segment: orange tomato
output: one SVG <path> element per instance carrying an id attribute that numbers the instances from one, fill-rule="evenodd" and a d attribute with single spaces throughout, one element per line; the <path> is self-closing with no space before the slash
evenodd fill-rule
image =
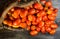
<path id="1" fill-rule="evenodd" d="M 31 8 L 33 9 L 29 9 L 29 14 L 35 14 L 35 9 Z"/>
<path id="2" fill-rule="evenodd" d="M 51 28 L 49 27 L 45 27 L 46 31 L 49 32 L 51 31 Z"/>
<path id="3" fill-rule="evenodd" d="M 55 29 L 51 30 L 49 33 L 52 35 L 54 35 L 56 31 Z"/>
<path id="4" fill-rule="evenodd" d="M 23 19 L 22 17 L 22 22 L 26 22 L 27 18 L 28 17 L 24 17 Z"/>
<path id="5" fill-rule="evenodd" d="M 28 15 L 28 19 L 29 21 L 33 21 L 33 15 Z"/>
<path id="6" fill-rule="evenodd" d="M 52 14 L 54 12 L 52 10 L 48 9 L 47 14 Z"/>
<path id="7" fill-rule="evenodd" d="M 31 31 L 30 34 L 31 36 L 35 36 L 39 33 L 35 30 L 33 31 Z"/>
<path id="8" fill-rule="evenodd" d="M 53 16 L 51 16 L 53 15 L 48 15 L 48 19 L 53 21 L 57 18 Z"/>
<path id="9" fill-rule="evenodd" d="M 42 33 L 46 33 L 45 27 L 42 27 L 41 30 Z"/>
<path id="10" fill-rule="evenodd" d="M 34 21 L 32 21 L 32 25 L 37 25 L 38 23 Z"/>
<path id="11" fill-rule="evenodd" d="M 27 20 L 26 21 L 27 25 L 30 26 L 31 25 L 31 21 Z"/>
<path id="12" fill-rule="evenodd" d="M 38 27 L 36 27 L 36 31 L 40 32 L 41 29 Z"/>
<path id="13" fill-rule="evenodd" d="M 27 26 L 26 30 L 27 28 L 28 32 L 30 30 L 30 26 Z"/>
<path id="14" fill-rule="evenodd" d="M 36 3 L 32 6 L 36 9 L 42 10 L 43 8 L 43 6 L 41 4 L 37 3 Z"/>
<path id="15" fill-rule="evenodd" d="M 35 30 L 36 28 L 37 27 L 32 25 L 31 28 L 31 30 Z"/>
<path id="16" fill-rule="evenodd" d="M 56 9 L 55 7 L 54 12 L 57 13 L 58 11 L 57 7 Z"/>
<path id="17" fill-rule="evenodd" d="M 56 24 L 51 24 L 51 26 L 50 27 L 54 29 L 58 28 L 58 25 Z"/>
<path id="18" fill-rule="evenodd" d="M 50 2 L 46 2 L 45 6 L 46 4 L 46 7 L 48 7 L 52 6 L 52 3 Z"/>
<path id="19" fill-rule="evenodd" d="M 12 26 L 13 25 L 11 20 L 9 20 L 7 24 L 8 26 Z"/>
<path id="20" fill-rule="evenodd" d="M 43 21 L 47 21 L 48 19 L 48 17 L 47 16 L 43 16 Z"/>
<path id="21" fill-rule="evenodd" d="M 23 28 L 23 29 L 27 27 L 27 24 L 25 23 L 20 23 L 20 26 L 19 27 Z"/>

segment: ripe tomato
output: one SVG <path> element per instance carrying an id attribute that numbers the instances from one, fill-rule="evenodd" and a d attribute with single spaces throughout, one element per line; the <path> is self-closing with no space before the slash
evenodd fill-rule
<path id="1" fill-rule="evenodd" d="M 48 7 L 44 7 L 44 11 L 47 11 L 48 9 Z"/>
<path id="2" fill-rule="evenodd" d="M 37 25 L 38 23 L 34 21 L 32 21 L 32 25 Z"/>
<path id="3" fill-rule="evenodd" d="M 43 8 L 43 6 L 41 4 L 37 3 L 36 3 L 32 6 L 36 9 L 42 10 Z"/>
<path id="4" fill-rule="evenodd" d="M 26 17 L 24 18 L 22 18 L 22 22 L 24 22 L 28 19 Z"/>
<path id="5" fill-rule="evenodd" d="M 27 26 L 26 30 L 27 29 L 29 32 L 30 30 L 30 26 Z"/>
<path id="6" fill-rule="evenodd" d="M 33 21 L 33 16 L 32 15 L 28 15 L 28 19 L 29 21 Z"/>
<path id="7" fill-rule="evenodd" d="M 38 17 L 36 20 L 36 21 L 38 24 L 41 20 L 42 22 L 42 17 Z"/>
<path id="8" fill-rule="evenodd" d="M 55 29 L 51 30 L 49 33 L 52 35 L 54 35 L 56 31 Z"/>
<path id="9" fill-rule="evenodd" d="M 14 19 L 11 15 L 9 18 L 10 20 L 14 20 Z"/>
<path id="10" fill-rule="evenodd" d="M 54 29 L 58 28 L 58 25 L 56 24 L 51 24 L 51 26 L 50 27 Z"/>
<path id="11" fill-rule="evenodd" d="M 58 14 L 53 12 L 51 15 L 56 17 L 57 15 Z"/>
<path id="12" fill-rule="evenodd" d="M 17 19 L 13 21 L 13 25 L 16 26 L 14 25 L 19 25 L 21 23 L 21 19 Z"/>
<path id="13" fill-rule="evenodd" d="M 48 17 L 47 16 L 43 16 L 43 21 L 47 21 L 48 19 Z"/>
<path id="14" fill-rule="evenodd" d="M 54 10 L 53 6 L 50 6 L 49 9 L 53 11 Z"/>
<path id="15" fill-rule="evenodd" d="M 44 26 L 44 22 L 42 21 L 40 21 L 39 24 L 40 26 Z"/>
<path id="16" fill-rule="evenodd" d="M 31 31 L 30 34 L 31 36 L 35 36 L 39 33 L 35 30 L 33 31 Z"/>
<path id="17" fill-rule="evenodd" d="M 22 10 L 17 9 L 19 10 L 15 10 L 12 15 L 12 17 L 17 18 L 18 18 L 21 11 Z"/>
<path id="18" fill-rule="evenodd" d="M 33 20 L 31 21 L 36 21 L 36 17 L 34 15 L 32 16 Z"/>
<path id="19" fill-rule="evenodd" d="M 53 15 L 48 15 L 48 19 L 54 21 L 56 17 L 52 16 Z"/>
<path id="20" fill-rule="evenodd" d="M 20 17 L 23 18 L 27 16 L 28 15 L 28 11 L 26 10 L 22 10 L 20 14 Z"/>
<path id="21" fill-rule="evenodd" d="M 33 9 L 29 9 L 29 14 L 35 14 L 35 9 L 31 8 Z"/>
<path id="22" fill-rule="evenodd" d="M 36 13 L 39 13 L 41 11 L 37 9 L 36 8 Z"/>
<path id="23" fill-rule="evenodd" d="M 46 2 L 45 6 L 46 4 L 46 7 L 48 7 L 52 6 L 52 3 L 50 2 Z"/>
<path id="24" fill-rule="evenodd" d="M 42 33 L 46 33 L 45 28 L 46 27 L 42 27 L 41 30 Z"/>
<path id="25" fill-rule="evenodd" d="M 25 23 L 20 23 L 20 26 L 18 27 L 25 28 L 27 27 L 27 24 Z"/>
<path id="26" fill-rule="evenodd" d="M 57 7 L 56 9 L 55 7 L 54 12 L 57 13 L 58 11 Z"/>
<path id="27" fill-rule="evenodd" d="M 40 32 L 41 29 L 38 27 L 36 27 L 36 31 Z"/>
<path id="28" fill-rule="evenodd" d="M 8 26 L 12 26 L 12 21 L 10 19 L 7 24 Z"/>
<path id="29" fill-rule="evenodd" d="M 44 16 L 46 15 L 45 11 L 40 11 L 37 15 L 37 17 Z"/>
<path id="30" fill-rule="evenodd" d="M 49 32 L 51 31 L 51 28 L 49 27 L 45 27 L 46 31 Z"/>
<path id="31" fill-rule="evenodd" d="M 48 9 L 47 14 L 52 14 L 54 12 L 52 10 Z"/>
<path id="32" fill-rule="evenodd" d="M 31 25 L 31 21 L 27 20 L 26 21 L 27 25 L 30 26 Z"/>
<path id="33" fill-rule="evenodd" d="M 4 20 L 3 23 L 4 24 L 8 25 L 6 24 L 8 24 L 8 20 Z"/>
<path id="34" fill-rule="evenodd" d="M 37 27 L 32 25 L 31 28 L 31 30 L 35 30 L 36 28 Z"/>

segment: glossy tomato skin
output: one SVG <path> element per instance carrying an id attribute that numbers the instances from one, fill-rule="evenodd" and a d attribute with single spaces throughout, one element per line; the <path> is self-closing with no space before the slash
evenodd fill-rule
<path id="1" fill-rule="evenodd" d="M 30 26 L 27 26 L 26 30 L 30 31 Z"/>
<path id="2" fill-rule="evenodd" d="M 52 16 L 53 15 L 48 15 L 48 19 L 54 21 L 56 17 Z"/>
<path id="3" fill-rule="evenodd" d="M 32 15 L 28 15 L 28 19 L 29 21 L 33 21 L 33 16 Z"/>
<path id="4" fill-rule="evenodd" d="M 42 27 L 41 30 L 42 33 L 46 33 L 45 27 Z"/>
<path id="5" fill-rule="evenodd" d="M 25 23 L 20 23 L 19 27 L 23 28 L 23 29 L 27 27 L 27 24 Z"/>
<path id="6" fill-rule="evenodd" d="M 32 6 L 36 9 L 42 10 L 43 8 L 43 6 L 41 4 L 37 3 L 36 3 Z"/>
<path id="7" fill-rule="evenodd" d="M 30 26 L 31 25 L 31 21 L 27 20 L 26 21 L 27 25 Z"/>
<path id="8" fill-rule="evenodd" d="M 31 30 L 35 30 L 36 28 L 36 26 L 31 26 Z"/>
<path id="9" fill-rule="evenodd" d="M 14 18 L 18 18 L 21 11 L 22 10 L 17 9 L 19 10 L 15 10 L 12 14 L 12 15 Z"/>
<path id="10" fill-rule="evenodd" d="M 50 2 L 46 2 L 45 6 L 46 4 L 46 7 L 48 7 L 52 6 L 52 3 Z"/>
<path id="11" fill-rule="evenodd" d="M 48 17 L 47 16 L 43 16 L 43 21 L 47 21 L 48 19 Z"/>
<path id="12" fill-rule="evenodd" d="M 45 27 L 46 31 L 49 32 L 51 31 L 51 28 L 49 27 Z"/>
<path id="13" fill-rule="evenodd" d="M 30 34 L 31 36 L 35 36 L 39 33 L 35 30 L 33 31 L 31 31 Z"/>
<path id="14" fill-rule="evenodd" d="M 51 26 L 50 27 L 54 29 L 58 28 L 58 25 L 56 24 L 51 24 Z"/>
<path id="15" fill-rule="evenodd" d="M 38 27 L 36 27 L 36 31 L 40 32 L 41 29 Z"/>
<path id="16" fill-rule="evenodd" d="M 13 21 L 13 25 L 19 25 L 21 23 L 21 19 L 17 19 Z"/>
<path id="17" fill-rule="evenodd" d="M 35 14 L 35 9 L 29 9 L 29 14 Z"/>
<path id="18" fill-rule="evenodd" d="M 21 10 L 20 17 L 23 18 L 27 16 L 28 15 L 28 11 L 26 10 Z"/>
<path id="19" fill-rule="evenodd" d="M 50 35 L 54 35 L 56 31 L 55 29 L 51 30 L 49 33 Z"/>

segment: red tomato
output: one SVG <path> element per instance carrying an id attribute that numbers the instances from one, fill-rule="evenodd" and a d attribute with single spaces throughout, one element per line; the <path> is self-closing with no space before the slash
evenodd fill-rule
<path id="1" fill-rule="evenodd" d="M 33 31 L 31 31 L 30 34 L 31 36 L 35 36 L 39 33 L 35 30 Z"/>
<path id="2" fill-rule="evenodd" d="M 27 28 L 28 32 L 30 30 L 30 26 L 27 26 L 26 30 Z"/>
<path id="3" fill-rule="evenodd" d="M 42 22 L 42 17 L 38 17 L 36 20 L 36 21 L 38 24 L 41 20 Z"/>
<path id="4" fill-rule="evenodd" d="M 58 14 L 53 12 L 51 15 L 56 17 L 57 15 Z"/>
<path id="5" fill-rule="evenodd" d="M 11 20 L 9 20 L 7 24 L 8 26 L 12 26 L 13 25 Z"/>
<path id="6" fill-rule="evenodd" d="M 53 15 L 48 15 L 48 19 L 53 21 L 57 18 L 53 16 L 51 16 Z"/>
<path id="7" fill-rule="evenodd" d="M 43 21 L 47 21 L 48 19 L 48 17 L 47 16 L 43 16 Z"/>
<path id="8" fill-rule="evenodd" d="M 46 31 L 49 32 L 51 31 L 51 28 L 49 27 L 45 27 Z"/>
<path id="9" fill-rule="evenodd" d="M 36 28 L 37 27 L 32 25 L 31 28 L 31 30 L 35 30 Z"/>
<path id="10" fill-rule="evenodd" d="M 33 9 L 29 9 L 29 14 L 35 14 L 35 9 L 31 8 Z"/>
<path id="11" fill-rule="evenodd" d="M 31 21 L 27 20 L 26 21 L 27 25 L 31 26 L 29 25 L 31 25 Z"/>
<path id="12" fill-rule="evenodd" d="M 44 22 L 42 21 L 40 21 L 39 25 L 42 26 L 44 26 Z"/>
<path id="13" fill-rule="evenodd" d="M 36 9 L 42 10 L 43 8 L 43 6 L 41 4 L 37 3 L 36 3 L 32 6 Z"/>
<path id="14" fill-rule="evenodd" d="M 50 10 L 54 10 L 53 6 L 50 6 L 49 8 Z"/>
<path id="15" fill-rule="evenodd" d="M 24 22 L 28 19 L 26 17 L 24 18 L 22 18 L 22 22 Z"/>
<path id="16" fill-rule="evenodd" d="M 41 30 L 42 33 L 46 33 L 45 28 L 46 27 L 42 27 Z"/>
<path id="17" fill-rule="evenodd" d="M 54 12 L 50 9 L 48 9 L 47 14 L 52 14 Z"/>
<path id="18" fill-rule="evenodd" d="M 11 15 L 9 18 L 10 20 L 14 20 L 14 19 Z"/>
<path id="19" fill-rule="evenodd" d="M 20 12 L 20 17 L 23 18 L 27 16 L 28 15 L 28 11 L 26 10 L 22 10 L 21 14 Z"/>
<path id="20" fill-rule="evenodd" d="M 36 21 L 36 17 L 34 15 L 32 16 L 33 20 L 31 21 Z"/>
<path id="21" fill-rule="evenodd" d="M 21 19 L 17 19 L 13 21 L 13 25 L 19 25 L 21 23 Z"/>
<path id="22" fill-rule="evenodd" d="M 52 6 L 52 3 L 50 2 L 46 2 L 46 7 L 48 7 Z"/>
<path id="23" fill-rule="evenodd" d="M 18 9 L 17 11 L 16 9 L 12 15 L 12 17 L 17 18 L 18 18 L 21 11 L 21 10 Z"/>
<path id="24" fill-rule="evenodd" d="M 56 24 L 51 24 L 51 26 L 50 27 L 54 29 L 58 28 L 58 25 Z"/>
<path id="25" fill-rule="evenodd" d="M 37 13 L 39 13 L 41 11 L 37 9 L 36 12 Z"/>
<path id="26" fill-rule="evenodd" d="M 38 27 L 36 27 L 36 31 L 40 32 L 41 29 Z"/>
<path id="27" fill-rule="evenodd" d="M 20 26 L 18 27 L 25 28 L 27 27 L 27 24 L 25 23 L 20 23 Z"/>
<path id="28" fill-rule="evenodd" d="M 38 23 L 34 21 L 32 21 L 33 26 L 34 25 L 37 25 Z"/>
<path id="29" fill-rule="evenodd" d="M 58 11 L 57 7 L 56 9 L 55 7 L 54 12 L 57 13 Z"/>
<path id="30" fill-rule="evenodd" d="M 45 11 L 42 11 L 38 13 L 37 16 L 37 17 L 44 16 L 46 15 Z"/>
<path id="31" fill-rule="evenodd" d="M 56 31 L 55 29 L 51 30 L 49 33 L 52 35 L 54 35 Z"/>
<path id="32" fill-rule="evenodd" d="M 4 20 L 3 23 L 4 24 L 8 25 L 6 24 L 8 24 L 8 20 Z"/>
<path id="33" fill-rule="evenodd" d="M 28 19 L 29 21 L 33 21 L 33 16 L 32 15 L 28 15 Z"/>

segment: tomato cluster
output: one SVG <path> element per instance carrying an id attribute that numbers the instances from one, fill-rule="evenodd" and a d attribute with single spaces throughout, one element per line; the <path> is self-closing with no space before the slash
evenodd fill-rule
<path id="1" fill-rule="evenodd" d="M 40 32 L 44 33 L 43 34 L 47 32 L 51 34 L 52 36 L 56 31 L 57 26 L 58 27 L 56 23 L 55 22 L 55 21 L 57 14 L 58 9 L 57 9 L 53 7 L 51 2 L 48 1 L 47 3 L 45 0 L 44 1 L 40 1 L 44 4 L 38 3 L 37 2 L 30 6 L 25 7 L 27 8 L 14 7 L 8 11 L 8 13 L 5 17 L 5 21 L 4 19 L 3 24 L 10 26 L 8 27 L 20 28 L 18 27 L 23 28 L 29 31 L 30 33 L 30 35 L 34 36 L 38 34 Z"/>

